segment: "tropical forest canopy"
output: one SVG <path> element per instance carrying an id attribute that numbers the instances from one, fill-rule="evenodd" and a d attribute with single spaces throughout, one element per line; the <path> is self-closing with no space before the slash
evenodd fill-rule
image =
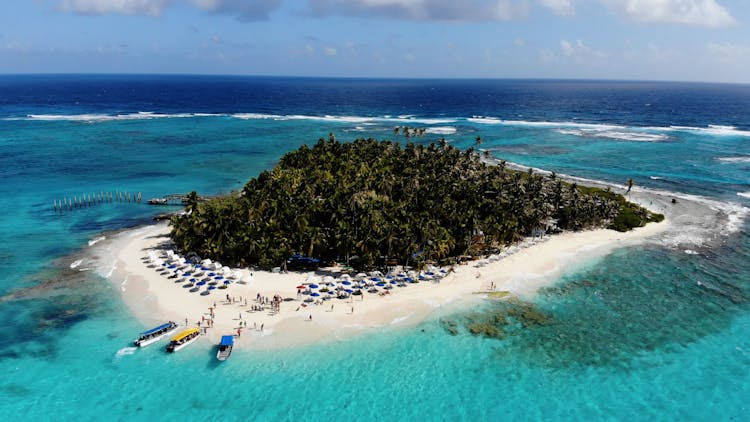
<path id="1" fill-rule="evenodd" d="M 196 192 L 191 193 L 187 214 L 172 218 L 172 237 L 180 249 L 235 265 L 255 265 L 265 269 L 283 264 L 294 252 L 326 261 L 345 261 L 363 269 L 385 261 L 419 265 L 424 262 L 496 250 L 535 232 L 552 229 L 573 230 L 605 226 L 623 231 L 663 218 L 627 201 L 610 191 L 567 183 L 553 176 L 510 170 L 503 165 L 487 165 L 472 148 L 463 151 L 444 143 L 427 145 L 360 139 L 350 143 L 321 139 L 312 148 L 306 145 L 283 156 L 277 166 L 249 181 L 240 193 L 199 202 Z"/>

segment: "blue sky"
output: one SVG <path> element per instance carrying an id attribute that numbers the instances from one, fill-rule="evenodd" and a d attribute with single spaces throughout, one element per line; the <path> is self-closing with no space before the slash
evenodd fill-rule
<path id="1" fill-rule="evenodd" d="M 750 82 L 750 6 L 746 0 L 3 0 L 0 4 L 0 73 L 169 73 L 377 77 L 588 78 Z"/>

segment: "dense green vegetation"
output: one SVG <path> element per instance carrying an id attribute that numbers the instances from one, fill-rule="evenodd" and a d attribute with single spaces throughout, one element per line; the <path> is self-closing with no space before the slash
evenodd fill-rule
<path id="1" fill-rule="evenodd" d="M 240 193 L 203 202 L 193 192 L 188 208 L 189 214 L 172 218 L 172 237 L 179 248 L 235 265 L 255 265 L 265 268 L 281 265 L 295 252 L 325 260 L 346 261 L 361 269 L 388 260 L 418 266 L 428 261 L 470 254 L 480 254 L 500 248 L 532 233 L 551 229 L 574 230 L 607 226 L 623 231 L 661 217 L 626 201 L 622 196 L 608 191 L 569 184 L 555 177 L 511 170 L 502 163 L 497 166 L 484 164 L 472 148 L 462 151 L 446 144 L 417 145 L 362 139 L 349 143 L 321 139 L 314 147 L 305 146 L 283 156 L 276 167 L 249 181 Z"/>

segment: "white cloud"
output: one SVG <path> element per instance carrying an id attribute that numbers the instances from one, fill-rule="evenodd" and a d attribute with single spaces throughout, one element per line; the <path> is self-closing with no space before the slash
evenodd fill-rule
<path id="1" fill-rule="evenodd" d="M 550 10 L 557 15 L 562 16 L 570 16 L 575 15 L 575 9 L 573 4 L 571 0 L 538 0 L 542 5 Z"/>
<path id="2" fill-rule="evenodd" d="M 332 47 L 324 47 L 323 49 L 323 53 L 327 56 L 334 56 L 338 53 L 337 52 L 336 48 Z"/>
<path id="3" fill-rule="evenodd" d="M 661 23 L 690 25 L 694 26 L 717 27 L 727 26 L 735 24 L 735 20 L 728 11 L 715 0 L 601 0 L 606 4 L 617 14 L 622 14 L 630 19 L 640 23 Z"/>
<path id="4" fill-rule="evenodd" d="M 133 15 L 160 16 L 167 4 L 169 0 L 63 0 L 60 6 L 62 10 L 79 14 L 98 15 L 115 13 Z"/>
<path id="5" fill-rule="evenodd" d="M 560 51 L 561 55 L 578 61 L 583 61 L 594 58 L 597 59 L 607 58 L 606 54 L 602 52 L 594 50 L 585 44 L 580 40 L 576 40 L 574 43 L 566 40 L 560 40 Z"/>
<path id="6" fill-rule="evenodd" d="M 449 0 L 309 0 L 309 5 L 313 14 L 318 16 L 339 15 L 363 17 L 380 17 L 403 20 L 448 21 L 458 22 L 465 21 L 505 21 L 525 17 L 528 13 L 528 0 L 465 0 L 461 1 Z"/>
<path id="7" fill-rule="evenodd" d="M 521 38 L 518 38 L 513 41 L 513 44 L 518 47 L 522 47 L 526 45 L 526 41 L 525 40 Z"/>

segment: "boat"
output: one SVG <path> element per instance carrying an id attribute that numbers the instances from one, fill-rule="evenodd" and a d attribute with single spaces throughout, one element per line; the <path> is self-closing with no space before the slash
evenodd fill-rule
<path id="1" fill-rule="evenodd" d="M 178 328 L 177 323 L 170 321 L 170 322 L 160 325 L 142 333 L 140 335 L 138 339 L 133 342 L 136 347 L 144 347 L 156 342 L 174 333 Z"/>
<path id="2" fill-rule="evenodd" d="M 198 339 L 201 331 L 199 328 L 191 328 L 182 331 L 172 338 L 169 344 L 165 349 L 169 352 L 175 352 L 180 350 L 193 342 Z"/>
<path id="3" fill-rule="evenodd" d="M 223 335 L 219 345 L 219 349 L 217 353 L 217 358 L 219 361 L 223 361 L 227 360 L 230 356 L 233 348 L 234 340 L 234 335 Z"/>

